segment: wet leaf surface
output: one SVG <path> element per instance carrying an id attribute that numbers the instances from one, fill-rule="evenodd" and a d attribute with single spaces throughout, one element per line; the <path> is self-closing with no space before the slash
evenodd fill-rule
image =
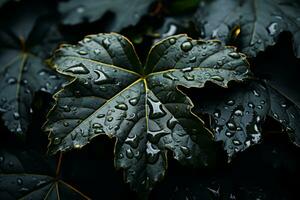
<path id="1" fill-rule="evenodd" d="M 139 21 L 143 15 L 147 14 L 150 6 L 155 0 L 131 0 L 129 4 L 127 0 L 100 0 L 102 1 L 88 0 L 83 1 L 77 0 L 69 0 L 69 1 L 59 3 L 59 9 L 60 13 L 64 16 L 63 23 L 67 25 L 73 25 L 85 22 L 93 22 L 101 18 L 105 13 L 111 12 L 114 14 L 114 18 L 109 28 L 110 31 L 119 31 L 124 28 L 132 25 L 136 25 Z"/>
<path id="2" fill-rule="evenodd" d="M 53 163 L 52 160 L 48 161 L 41 156 L 33 152 L 20 151 L 16 153 L 11 152 L 6 150 L 0 150 L 0 198 L 8 200 L 21 199 L 47 199 L 51 200 L 54 199 L 80 199 L 85 200 L 90 199 L 75 188 L 67 183 L 60 179 L 59 175 L 61 162 L 61 157 L 58 159 L 56 173 L 55 171 L 51 173 L 51 167 L 48 166 L 47 163 Z"/>
<path id="3" fill-rule="evenodd" d="M 202 37 L 211 38 L 218 38 L 227 43 L 234 43 L 240 48 L 242 52 L 252 57 L 256 56 L 258 52 L 263 51 L 270 45 L 274 45 L 277 40 L 280 33 L 287 30 L 293 34 L 294 42 L 294 50 L 297 57 L 300 57 L 299 39 L 300 37 L 300 9 L 299 2 L 295 0 L 248 0 L 250 1 L 234 0 L 217 0 L 201 6 L 197 12 L 195 18 L 198 28 L 201 32 Z"/>
<path id="4" fill-rule="evenodd" d="M 158 181 L 164 176 L 167 165 L 166 149 L 173 151 L 173 156 L 183 164 L 206 165 L 209 161 L 207 154 L 211 144 L 209 132 L 203 127 L 203 122 L 190 111 L 193 105 L 190 99 L 177 89 L 178 85 L 189 87 L 203 87 L 207 80 L 226 88 L 229 81 L 241 81 L 249 76 L 248 64 L 243 55 L 236 52 L 233 47 L 225 47 L 216 41 L 201 41 L 193 40 L 185 35 L 176 35 L 163 40 L 154 46 L 150 51 L 145 66 L 141 64 L 130 42 L 122 36 L 117 34 L 100 34 L 87 36 L 76 45 L 64 45 L 56 51 L 52 61 L 58 72 L 76 77 L 71 83 L 55 95 L 57 103 L 49 114 L 45 128 L 49 133 L 50 142 L 49 151 L 53 153 L 84 147 L 91 139 L 99 135 L 106 135 L 117 138 L 115 149 L 115 164 L 117 168 L 124 168 L 126 181 L 130 183 L 134 190 L 143 191 L 151 190 L 154 183 Z"/>
<path id="5" fill-rule="evenodd" d="M 224 149 L 227 153 L 230 159 L 236 153 L 244 150 L 251 146 L 261 142 L 262 135 L 261 134 L 263 125 L 268 115 L 280 123 L 283 127 L 283 131 L 287 132 L 291 141 L 298 146 L 300 145 L 300 132 L 299 121 L 300 109 L 292 102 L 285 97 L 279 92 L 266 83 L 262 82 L 253 81 L 245 85 L 234 87 L 222 95 L 218 94 L 218 97 L 212 95 L 199 99 L 198 106 L 195 113 L 199 112 L 208 113 L 211 117 L 211 127 L 215 134 L 215 140 L 224 142 Z"/>
<path id="6" fill-rule="evenodd" d="M 24 8 L 27 9 L 26 15 L 18 10 L 15 10 L 17 14 L 11 18 L 8 27 L 6 21 L 2 21 L 0 28 L 0 111 L 5 124 L 11 132 L 21 134 L 26 132 L 29 124 L 32 112 L 31 106 L 36 91 L 41 91 L 51 93 L 57 90 L 62 82 L 58 75 L 45 64 L 44 60 L 50 55 L 51 49 L 56 47 L 61 38 L 56 28 L 55 23 L 51 18 L 44 15 L 46 11 L 42 7 L 39 11 L 38 8 L 30 9 L 29 6 Z"/>

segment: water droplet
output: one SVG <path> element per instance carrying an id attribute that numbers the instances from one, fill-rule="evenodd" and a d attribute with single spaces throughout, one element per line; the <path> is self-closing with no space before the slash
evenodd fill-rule
<path id="1" fill-rule="evenodd" d="M 95 49 L 94 52 L 96 54 L 100 54 L 101 50 L 99 49 Z"/>
<path id="2" fill-rule="evenodd" d="M 270 35 L 272 35 L 276 34 L 277 30 L 277 28 L 278 24 L 275 22 L 273 23 L 271 23 L 267 28 L 268 31 Z"/>
<path id="3" fill-rule="evenodd" d="M 8 79 L 7 82 L 9 84 L 15 84 L 17 81 L 17 79 L 13 77 L 12 77 Z"/>
<path id="4" fill-rule="evenodd" d="M 53 140 L 53 144 L 56 145 L 60 144 L 61 142 L 61 138 L 57 137 L 56 136 Z"/>
<path id="5" fill-rule="evenodd" d="M 235 110 L 234 113 L 236 116 L 242 116 L 243 115 L 243 111 L 238 109 L 239 110 Z"/>
<path id="6" fill-rule="evenodd" d="M 166 115 L 166 113 L 163 108 L 162 104 L 158 101 L 154 100 L 150 98 L 148 98 L 147 102 L 150 109 L 150 115 L 149 113 L 150 118 L 154 119 L 162 117 Z"/>
<path id="7" fill-rule="evenodd" d="M 20 114 L 18 112 L 14 112 L 13 115 L 15 120 L 19 120 L 20 118 Z"/>
<path id="8" fill-rule="evenodd" d="M 121 103 L 117 105 L 114 107 L 121 110 L 127 110 L 128 108 L 128 107 L 125 103 Z"/>
<path id="9" fill-rule="evenodd" d="M 180 70 L 183 72 L 189 72 L 193 70 L 192 67 L 187 67 Z"/>
<path id="10" fill-rule="evenodd" d="M 169 129 L 173 129 L 178 122 L 176 118 L 173 116 L 167 121 L 167 126 Z"/>
<path id="11" fill-rule="evenodd" d="M 163 76 L 165 78 L 167 78 L 173 81 L 178 81 L 178 78 L 173 75 L 172 73 L 168 72 L 169 73 L 164 73 Z"/>
<path id="12" fill-rule="evenodd" d="M 129 103 L 133 106 L 137 105 L 137 104 L 139 100 L 139 98 L 137 97 L 133 97 L 135 98 L 131 98 L 129 101 Z"/>
<path id="13" fill-rule="evenodd" d="M 218 118 L 222 115 L 221 114 L 220 110 L 217 110 L 212 114 L 216 117 L 214 118 Z"/>
<path id="14" fill-rule="evenodd" d="M 88 53 L 86 51 L 80 50 L 79 49 L 78 54 L 83 55 L 87 55 Z"/>
<path id="15" fill-rule="evenodd" d="M 254 108 L 255 107 L 253 103 L 249 102 L 248 105 L 250 108 Z"/>
<path id="16" fill-rule="evenodd" d="M 224 81 L 224 78 L 220 76 L 216 75 L 215 75 L 210 78 L 217 81 Z"/>
<path id="17" fill-rule="evenodd" d="M 217 63 L 220 67 L 221 66 L 223 65 L 223 61 L 222 60 L 218 60 Z"/>
<path id="18" fill-rule="evenodd" d="M 63 121 L 63 125 L 66 127 L 70 126 L 69 125 L 69 123 L 65 121 L 64 123 Z"/>
<path id="19" fill-rule="evenodd" d="M 188 81 L 194 81 L 194 75 L 190 75 L 189 73 L 186 73 L 182 76 Z"/>
<path id="20" fill-rule="evenodd" d="M 228 137 L 231 137 L 235 134 L 233 133 L 228 131 L 224 133 L 226 134 L 225 135 Z"/>
<path id="21" fill-rule="evenodd" d="M 174 38 L 170 38 L 169 41 L 171 45 L 172 43 L 172 45 L 176 43 L 176 39 Z"/>
<path id="22" fill-rule="evenodd" d="M 153 163 L 154 163 L 158 160 L 159 156 L 159 154 L 157 154 L 161 151 L 158 149 L 157 149 L 154 147 L 153 146 L 150 142 L 147 142 L 147 149 L 146 147 L 147 158 L 148 162 L 152 164 Z"/>
<path id="23" fill-rule="evenodd" d="M 70 112 L 71 110 L 69 106 L 67 105 L 61 106 L 61 108 L 66 112 Z"/>
<path id="24" fill-rule="evenodd" d="M 277 119 L 279 119 L 279 118 L 278 114 L 274 113 L 273 112 L 273 116 Z"/>
<path id="25" fill-rule="evenodd" d="M 17 183 L 18 185 L 22 185 L 23 184 L 23 180 L 21 178 L 17 178 Z"/>
<path id="26" fill-rule="evenodd" d="M 255 89 L 252 91 L 255 96 L 257 97 L 261 96 L 260 95 Z"/>
<path id="27" fill-rule="evenodd" d="M 193 47 L 192 43 L 190 41 L 186 41 L 181 44 L 181 49 L 186 52 L 191 50 Z"/>
<path id="28" fill-rule="evenodd" d="M 229 122 L 226 124 L 229 130 L 231 130 L 235 131 L 236 129 L 236 127 L 234 123 L 230 122 Z"/>
<path id="29" fill-rule="evenodd" d="M 126 151 L 126 156 L 130 159 L 132 159 L 134 155 L 131 149 L 132 148 L 128 148 Z"/>
<path id="30" fill-rule="evenodd" d="M 106 38 L 102 41 L 102 45 L 106 48 L 108 48 L 111 44 L 110 40 L 107 38 Z"/>
<path id="31" fill-rule="evenodd" d="M 195 63 L 196 61 L 196 56 L 193 56 L 193 57 L 189 59 L 190 64 L 191 63 Z"/>
<path id="32" fill-rule="evenodd" d="M 287 104 L 283 103 L 282 102 L 281 107 L 286 108 L 287 106 Z"/>
<path id="33" fill-rule="evenodd" d="M 95 84 L 101 84 L 107 81 L 108 80 L 108 76 L 103 72 L 97 69 L 94 70 L 94 71 L 97 75 L 98 76 L 94 81 Z"/>
<path id="34" fill-rule="evenodd" d="M 74 65 L 70 67 L 63 71 L 68 72 L 70 72 L 76 74 L 88 74 L 89 72 L 89 71 L 85 66 L 84 64 L 81 63 Z"/>
<path id="35" fill-rule="evenodd" d="M 113 121 L 113 117 L 109 116 L 111 117 L 107 117 L 107 121 L 109 122 Z"/>
<path id="36" fill-rule="evenodd" d="M 232 141 L 234 145 L 241 145 L 241 142 L 239 140 L 235 139 L 232 140 Z"/>
<path id="37" fill-rule="evenodd" d="M 98 113 L 97 118 L 102 118 L 106 115 L 104 114 L 99 114 Z"/>
<path id="38" fill-rule="evenodd" d="M 235 59 L 240 58 L 240 54 L 239 54 L 235 52 L 230 52 L 228 55 L 231 57 Z"/>
<path id="39" fill-rule="evenodd" d="M 189 157 L 190 155 L 190 149 L 188 147 L 184 146 L 180 146 L 180 150 L 182 151 L 185 156 Z"/>
<path id="40" fill-rule="evenodd" d="M 86 10 L 82 7 L 78 7 L 76 10 L 76 12 L 81 14 L 82 13 Z"/>
<path id="41" fill-rule="evenodd" d="M 153 131 L 148 130 L 147 133 L 148 140 L 155 144 L 159 142 L 160 138 L 168 134 L 169 134 L 169 133 L 162 129 L 163 130 Z"/>
<path id="42" fill-rule="evenodd" d="M 236 103 L 235 102 L 234 100 L 230 100 L 226 102 L 227 105 L 232 106 Z"/>
<path id="43" fill-rule="evenodd" d="M 125 141 L 126 144 L 128 144 L 133 148 L 137 148 L 138 147 L 138 143 L 139 141 L 137 136 L 135 135 L 131 136 L 128 136 Z"/>

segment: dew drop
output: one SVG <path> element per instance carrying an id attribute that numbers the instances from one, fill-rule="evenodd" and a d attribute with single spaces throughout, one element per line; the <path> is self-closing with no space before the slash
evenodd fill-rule
<path id="1" fill-rule="evenodd" d="M 8 79 L 7 82 L 9 84 L 15 84 L 17 81 L 17 79 L 13 77 L 12 77 Z"/>
<path id="2" fill-rule="evenodd" d="M 110 40 L 107 38 L 106 38 L 102 41 L 102 45 L 106 48 L 108 48 L 111 44 Z"/>
<path id="3" fill-rule="evenodd" d="M 225 135 L 228 137 L 231 137 L 235 134 L 233 133 L 228 131 L 224 133 L 226 134 Z"/>
<path id="4" fill-rule="evenodd" d="M 108 80 L 108 76 L 103 72 L 97 69 L 94 70 L 94 71 L 97 75 L 97 77 L 94 81 L 95 84 L 101 84 L 107 81 Z"/>
<path id="5" fill-rule="evenodd" d="M 114 107 L 121 110 L 128 110 L 128 106 L 124 103 L 121 103 L 117 105 Z"/>
<path id="6" fill-rule="evenodd" d="M 79 49 L 78 54 L 83 55 L 87 55 L 88 53 L 86 51 L 80 50 Z"/>
<path id="7" fill-rule="evenodd" d="M 85 66 L 84 64 L 81 63 L 74 65 L 70 67 L 63 71 L 68 72 L 70 72 L 76 74 L 88 74 L 89 72 L 89 71 Z"/>
<path id="8" fill-rule="evenodd" d="M 226 102 L 227 105 L 232 106 L 236 103 L 235 102 L 234 100 L 230 100 Z"/>
<path id="9" fill-rule="evenodd" d="M 226 124 L 229 130 L 231 130 L 235 131 L 236 129 L 235 123 L 234 125 L 232 122 L 229 122 Z"/>
<path id="10" fill-rule="evenodd" d="M 154 101 L 153 99 L 149 98 L 148 98 L 147 102 L 149 106 L 150 110 L 150 115 L 149 113 L 150 118 L 154 119 L 162 117 L 166 115 L 166 113 L 163 109 L 162 104 L 158 101 Z"/>
<path id="11" fill-rule="evenodd" d="M 57 137 L 55 137 L 53 141 L 53 144 L 56 145 L 60 144 L 61 142 L 61 138 Z"/>
<path id="12" fill-rule="evenodd" d="M 184 146 L 180 146 L 180 150 L 182 151 L 185 156 L 189 157 L 190 155 L 190 149 L 188 147 Z"/>
<path id="13" fill-rule="evenodd" d="M 192 43 L 190 41 L 186 41 L 181 44 L 181 49 L 186 52 L 191 50 L 193 47 Z"/>
<path id="14" fill-rule="evenodd" d="M 132 157 L 134 156 L 132 151 L 131 148 L 128 148 L 126 151 L 126 156 L 130 159 L 134 158 Z"/>
<path id="15" fill-rule="evenodd" d="M 231 57 L 235 59 L 240 58 L 240 54 L 239 54 L 235 52 L 230 52 L 228 55 Z"/>
<path id="16" fill-rule="evenodd" d="M 176 39 L 174 38 L 170 38 L 169 41 L 171 45 L 172 43 L 172 45 L 176 43 Z"/>
<path id="17" fill-rule="evenodd" d="M 220 76 L 216 75 L 215 75 L 210 78 L 217 81 L 221 81 L 219 82 L 224 81 L 224 78 Z"/>
<path id="18" fill-rule="evenodd" d="M 17 178 L 17 183 L 18 185 L 22 185 L 23 184 L 23 180 L 21 178 Z"/>
<path id="19" fill-rule="evenodd" d="M 15 120 L 19 120 L 20 118 L 20 114 L 18 112 L 14 112 L 13 115 L 13 116 Z"/>
<path id="20" fill-rule="evenodd" d="M 241 142 L 239 140 L 235 139 L 231 141 L 234 143 L 232 144 L 237 145 L 241 145 Z"/>
<path id="21" fill-rule="evenodd" d="M 193 70 L 192 67 L 187 67 L 180 70 L 183 72 L 189 72 Z"/>
<path id="22" fill-rule="evenodd" d="M 275 21 L 274 23 L 271 23 L 268 27 L 267 29 L 270 35 L 272 35 L 276 34 L 278 25 Z"/>
<path id="23" fill-rule="evenodd" d="M 195 77 L 194 79 L 194 75 L 190 75 L 189 73 L 186 73 L 182 76 L 188 81 L 194 81 Z"/>
<path id="24" fill-rule="evenodd" d="M 191 63 L 195 63 L 196 61 L 196 56 L 193 56 L 193 57 L 189 59 L 190 64 Z"/>
<path id="25" fill-rule="evenodd" d="M 135 98 L 131 98 L 129 101 L 129 103 L 133 106 L 137 105 L 137 104 L 139 100 L 137 97 L 133 97 Z"/>

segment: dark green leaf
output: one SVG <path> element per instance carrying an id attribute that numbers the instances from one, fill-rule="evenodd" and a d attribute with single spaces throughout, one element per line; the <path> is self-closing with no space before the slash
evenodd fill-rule
<path id="1" fill-rule="evenodd" d="M 38 11 L 37 14 L 35 8 L 31 8 L 31 10 L 24 11 L 25 15 L 17 15 L 9 20 L 9 24 L 6 24 L 7 22 L 2 23 L 0 29 L 0 110 L 5 124 L 11 132 L 22 133 L 26 132 L 31 114 L 32 110 L 31 105 L 35 92 L 40 90 L 42 91 L 51 93 L 55 91 L 62 81 L 53 71 L 48 68 L 44 62 L 44 59 L 48 58 L 49 54 L 54 47 L 56 47 L 61 38 L 56 28 L 54 21 L 47 17 L 39 17 L 43 11 Z"/>
<path id="2" fill-rule="evenodd" d="M 267 46 L 274 45 L 280 33 L 284 31 L 289 31 L 293 34 L 295 55 L 300 58 L 300 4 L 295 0 L 249 0 L 245 1 L 241 0 L 216 0 L 200 7 L 196 15 L 196 22 L 199 29 L 202 30 L 202 36 L 209 38 L 218 38 L 228 43 L 233 39 L 240 49 L 243 52 L 250 56 L 255 56 L 260 51 L 264 51 Z"/>
<path id="3" fill-rule="evenodd" d="M 42 167 L 44 172 L 45 166 L 46 161 L 42 157 L 32 153 L 28 152 L 20 152 L 17 154 L 12 153 L 8 151 L 2 150 L 0 152 L 0 199 L 10 200 L 21 199 L 27 200 L 34 199 L 43 199 L 47 200 L 58 199 L 64 200 L 71 199 L 85 200 L 89 199 L 89 198 L 70 185 L 59 178 L 58 174 L 52 173 L 48 174 L 39 173 L 38 171 L 42 171 L 37 167 Z M 58 173 L 60 168 L 61 160 L 61 156 L 58 164 L 56 173 Z M 52 178 L 52 174 L 56 175 Z"/>
<path id="4" fill-rule="evenodd" d="M 292 142 L 299 146 L 300 144 L 300 129 L 299 125 L 300 109 L 280 93 L 266 83 L 253 81 L 243 86 L 232 88 L 224 94 L 212 95 L 200 99 L 197 105 L 196 112 L 207 113 L 212 117 L 211 126 L 215 134 L 215 141 L 224 141 L 224 148 L 228 154 L 229 159 L 236 153 L 244 150 L 251 146 L 260 142 L 261 140 L 261 132 L 262 126 L 267 116 L 270 116 L 282 124 L 283 130 L 287 132 Z"/>
<path id="5" fill-rule="evenodd" d="M 177 89 L 178 85 L 189 87 L 203 87 L 206 82 L 211 81 L 225 88 L 230 80 L 241 81 L 249 76 L 248 64 L 243 55 L 237 53 L 233 47 L 225 47 L 216 41 L 201 41 L 193 40 L 185 35 L 178 35 L 167 38 L 154 46 L 149 53 L 146 64 L 142 66 L 131 43 L 121 35 L 115 34 L 100 34 L 87 36 L 76 45 L 65 45 L 56 51 L 53 60 L 54 65 L 60 73 L 76 77 L 69 85 L 55 95 L 57 104 L 49 114 L 46 130 L 50 132 L 50 144 L 49 149 L 51 153 L 84 147 L 92 138 L 103 134 L 117 138 L 115 149 L 115 164 L 117 168 L 125 168 L 126 179 L 135 190 L 142 191 L 151 189 L 154 183 L 164 176 L 167 165 L 166 149 L 173 151 L 174 158 L 186 164 L 202 164 L 207 165 L 208 159 L 206 153 L 210 139 L 208 132 L 203 126 L 203 122 L 190 112 L 193 105 L 190 99 Z"/>
<path id="6" fill-rule="evenodd" d="M 127 27 L 131 25 L 136 25 L 139 21 L 142 16 L 146 14 L 150 6 L 155 0 L 131 0 L 130 3 L 126 0 L 87 0 L 83 1 L 79 0 L 70 0 L 67 2 L 61 2 L 59 5 L 59 10 L 62 14 L 64 16 L 63 23 L 69 25 L 73 25 L 85 22 L 86 21 L 93 22 L 99 19 L 108 12 L 111 12 L 115 14 L 115 18 L 113 22 L 110 26 L 110 31 L 119 31 L 123 28 Z"/>

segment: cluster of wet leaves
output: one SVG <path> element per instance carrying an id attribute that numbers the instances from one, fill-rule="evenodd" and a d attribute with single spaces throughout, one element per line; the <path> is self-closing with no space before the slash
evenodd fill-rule
<path id="1" fill-rule="evenodd" d="M 23 0 L 17 1 L 0 1 L 1 17 L 8 20 L 0 20 L 0 112 L 2 120 L 1 131 L 5 132 L 4 141 L 16 141 L 21 147 L 6 145 L 0 146 L 0 197 L 7 199 L 90 199 L 86 195 L 61 179 L 60 168 L 63 154 L 69 151 L 82 151 L 104 135 L 114 139 L 114 166 L 122 169 L 126 183 L 143 198 L 148 198 L 150 190 L 166 176 L 169 161 L 173 159 L 186 167 L 194 167 L 198 170 L 215 166 L 221 160 L 232 161 L 238 153 L 262 142 L 266 126 L 271 118 L 271 126 L 279 127 L 275 134 L 285 133 L 295 146 L 300 146 L 300 108 L 294 94 L 286 93 L 269 78 L 261 76 L 257 61 L 267 48 L 276 44 L 284 32 L 290 32 L 291 55 L 299 68 L 300 4 L 295 0 L 262 0 L 237 1 L 213 0 L 209 1 L 191 0 L 184 1 L 148 0 L 128 2 L 124 0 L 85 0 L 47 1 Z M 201 198 L 212 199 L 234 199 L 243 197 L 232 192 L 221 194 L 220 187 L 206 186 Z M 60 155 L 55 173 L 42 171 L 40 166 L 33 170 L 26 167 L 36 166 L 28 161 L 33 158 L 52 167 L 53 155 Z M 37 144 L 26 146 L 33 134 L 42 141 L 48 137 L 49 143 L 46 157 L 39 155 L 46 149 Z M 198 199 L 197 195 L 187 189 L 183 198 Z M 217 149 L 220 140 L 227 159 Z M 49 110 L 47 116 L 38 110 Z M 181 190 L 176 186 L 175 193 Z M 256 198 L 264 199 L 263 194 Z"/>

